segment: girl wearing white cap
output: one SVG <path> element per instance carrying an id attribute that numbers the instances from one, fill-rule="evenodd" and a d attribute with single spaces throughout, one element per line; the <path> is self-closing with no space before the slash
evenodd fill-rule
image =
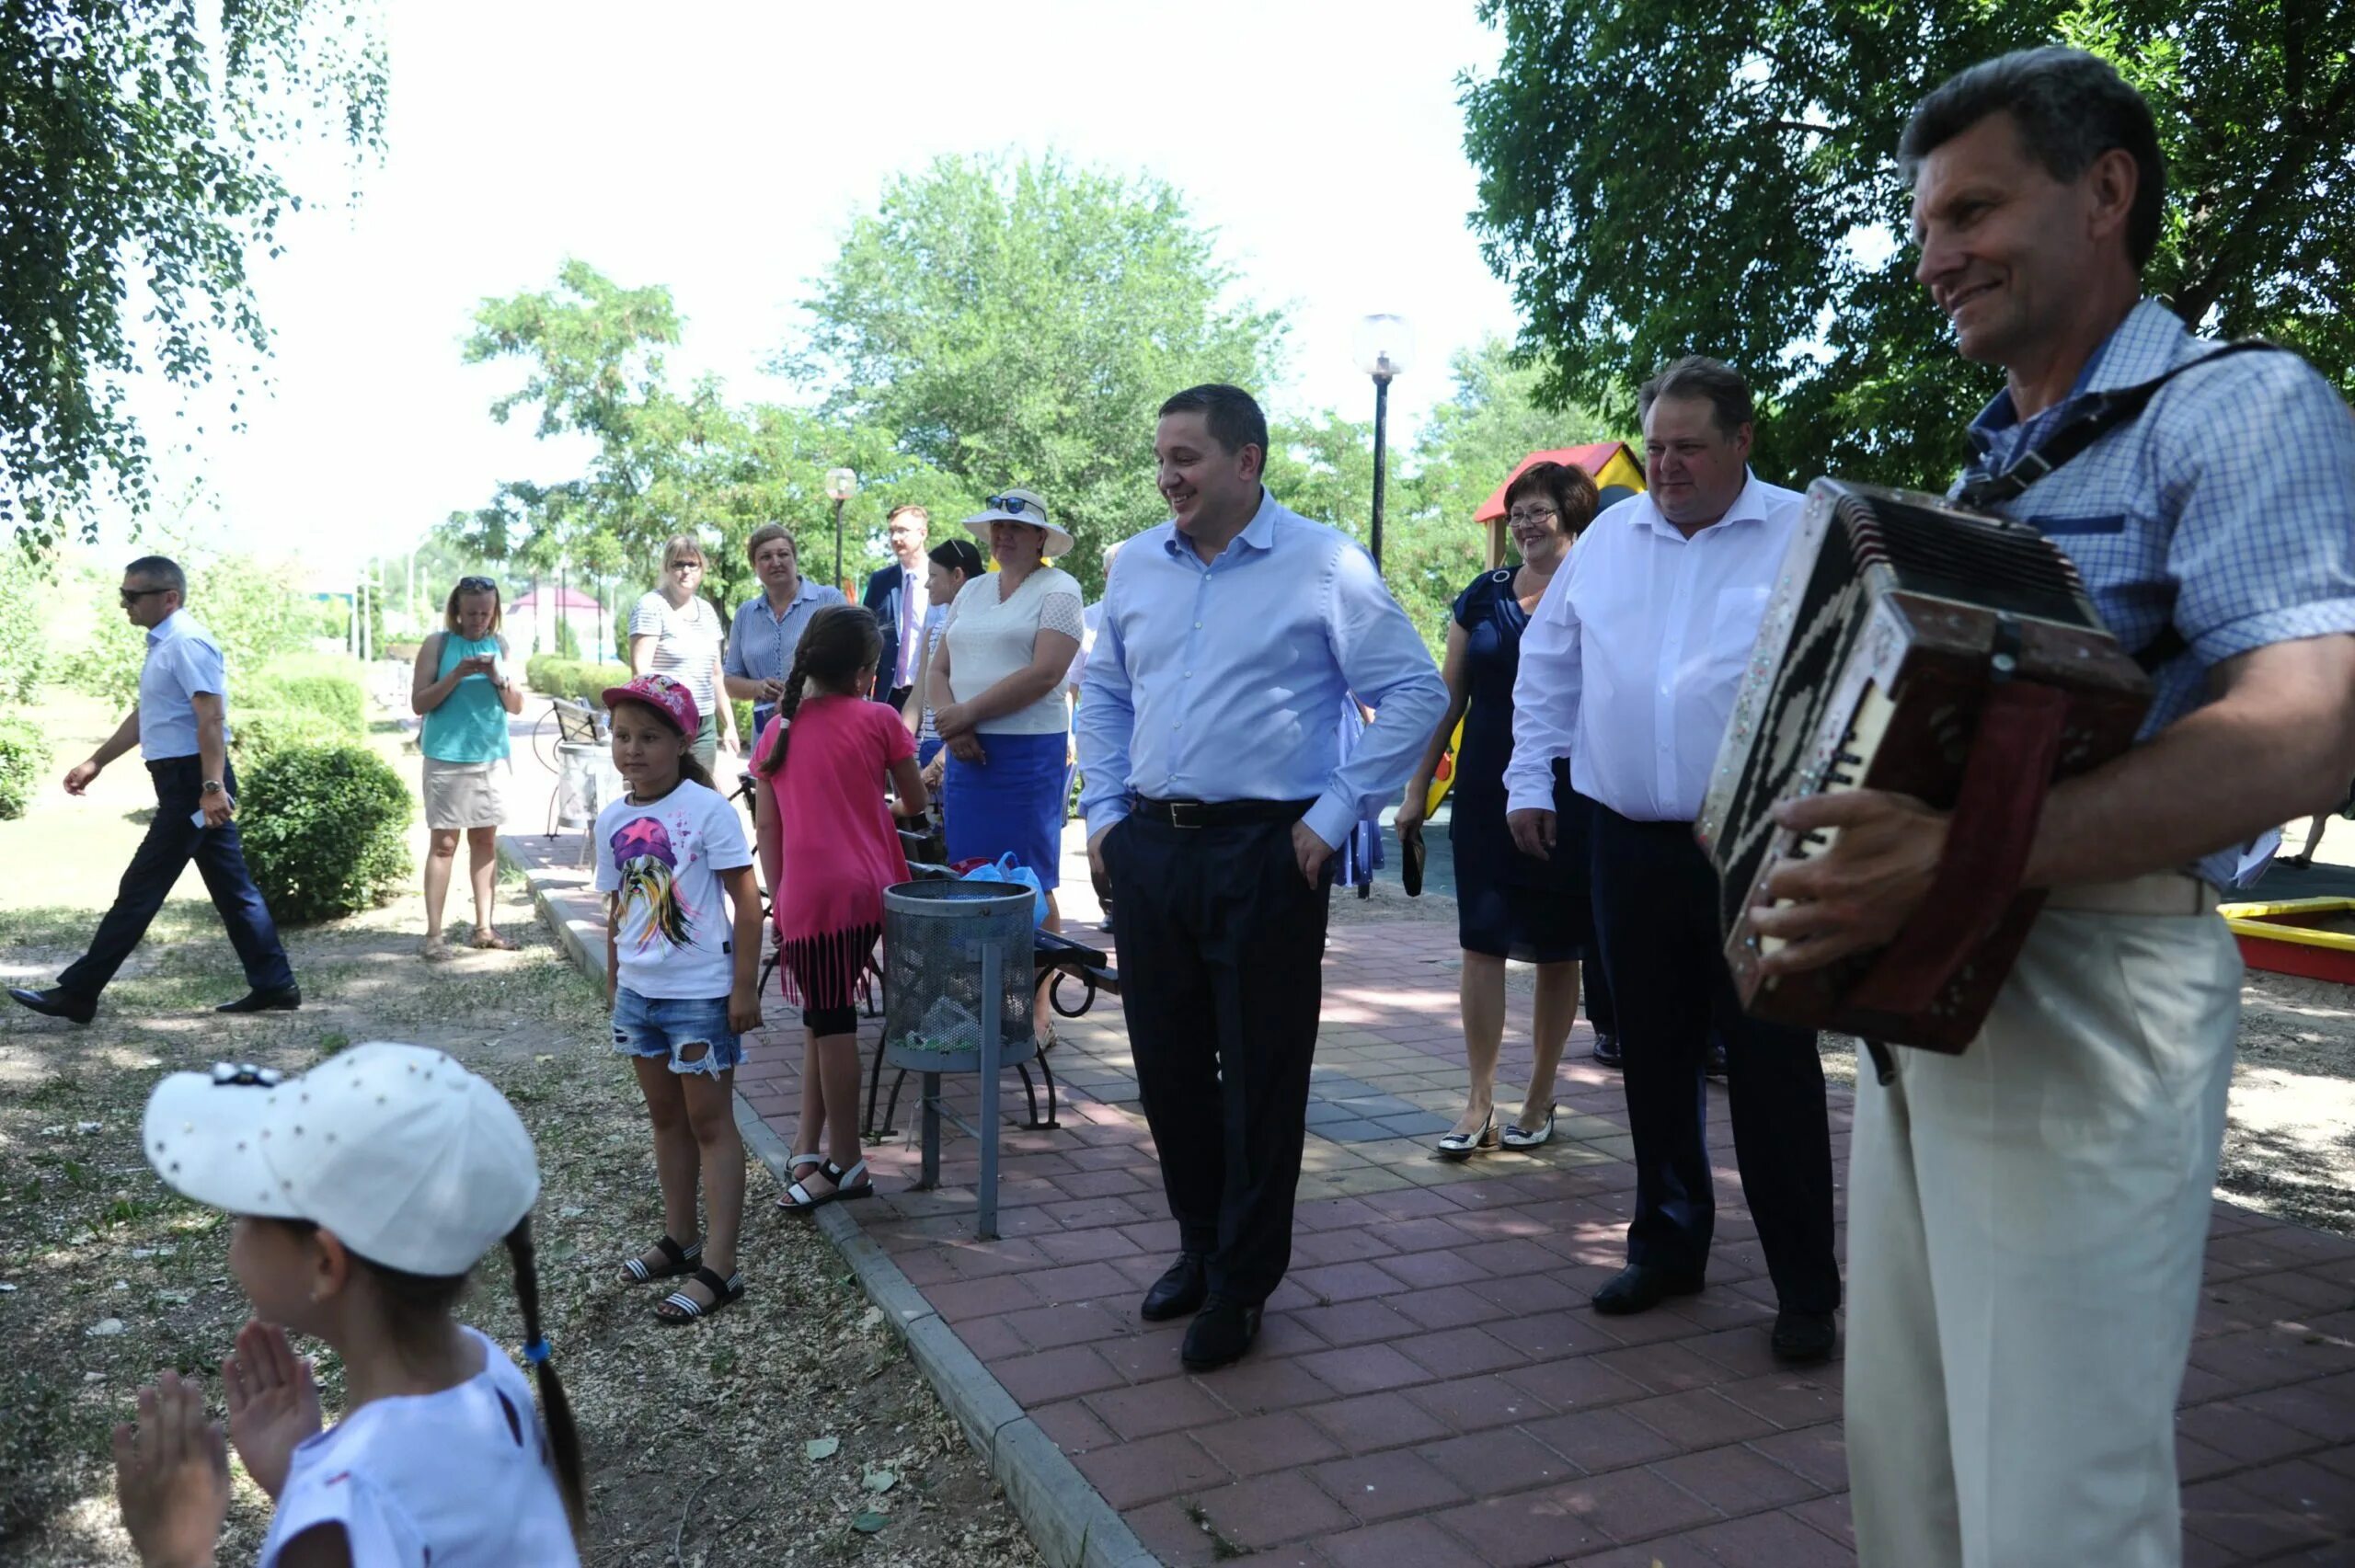
<path id="1" fill-rule="evenodd" d="M 1047 563 L 1073 547 L 1073 534 L 1051 519 L 1041 498 L 1026 489 L 988 498 L 985 510 L 964 522 L 986 540 L 1001 569 L 974 578 L 957 595 L 928 674 L 935 726 L 950 756 L 942 793 L 948 853 L 952 862 L 974 858 L 994 861 L 1008 852 L 1037 875 L 1049 900 L 1048 929 L 1061 929 L 1055 903 L 1069 747 L 1069 714 L 1063 689 L 1083 629 L 1082 592 L 1076 578 Z M 1039 1003 L 1040 1038 L 1046 1037 L 1046 991 L 1041 987 Z"/>
<path id="2" fill-rule="evenodd" d="M 258 1568 L 472 1568 L 575 1564 L 583 1508 L 580 1445 L 541 1326 L 529 1216 L 540 1185 L 532 1139 L 500 1092 L 442 1053 L 413 1046 L 372 1042 L 352 1047 L 293 1079 L 250 1066 L 169 1075 L 150 1095 L 143 1129 L 144 1153 L 167 1184 L 191 1199 L 236 1216 L 228 1264 L 257 1311 L 223 1366 L 230 1444 L 276 1507 Z M 222 1426 L 207 1421 L 199 1384 L 168 1372 L 138 1395 L 138 1425 L 116 1427 L 114 1446 L 123 1520 L 146 1568 L 211 1564 L 230 1494 Z M 500 1346 L 451 1314 L 476 1262 L 502 1241 L 508 1249 L 545 1425 L 521 1372 Z M 288 1331 L 323 1340 L 343 1358 L 348 1401 L 341 1421 L 325 1430 L 309 1362 L 289 1349 Z"/>

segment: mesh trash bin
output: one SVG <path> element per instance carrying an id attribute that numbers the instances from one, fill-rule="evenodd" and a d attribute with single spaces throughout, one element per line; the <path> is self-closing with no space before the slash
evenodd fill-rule
<path id="1" fill-rule="evenodd" d="M 984 944 L 994 944 L 1001 954 L 997 1011 L 1001 1060 L 1007 1065 L 1035 1056 L 1031 996 L 1034 985 L 1034 907 L 1030 889 L 1009 884 L 974 880 L 923 880 L 890 887 L 884 891 L 885 1045 L 890 1064 L 926 1071 L 972 1071 L 978 1070 L 985 1001 L 982 957 Z"/>
<path id="2" fill-rule="evenodd" d="M 974 1137 L 981 1145 L 976 1196 L 979 1235 L 995 1238 L 1000 1071 L 1038 1055 L 1032 1023 L 1034 976 L 1034 895 L 1028 887 L 986 881 L 922 880 L 888 887 L 883 894 L 885 1019 L 881 1061 L 921 1075 L 921 1190 L 937 1185 L 941 1119 L 946 1118 Z M 980 1104 L 971 1124 L 942 1102 L 942 1073 L 976 1073 Z"/>

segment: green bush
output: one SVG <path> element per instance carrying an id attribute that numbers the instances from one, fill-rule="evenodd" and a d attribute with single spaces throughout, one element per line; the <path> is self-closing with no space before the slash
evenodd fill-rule
<path id="1" fill-rule="evenodd" d="M 46 563 L 34 569 L 21 556 L 0 572 L 0 703 L 29 703 L 46 670 L 50 644 L 44 604 L 56 593 Z"/>
<path id="2" fill-rule="evenodd" d="M 627 666 L 591 663 L 538 654 L 526 661 L 525 679 L 528 688 L 546 695 L 583 700 L 594 706 L 602 706 L 602 693 L 606 688 L 626 683 L 631 677 Z"/>
<path id="3" fill-rule="evenodd" d="M 307 706 L 267 707 L 250 713 L 242 709 L 232 715 L 230 722 L 232 756 L 241 773 L 248 773 L 267 757 L 294 746 L 332 746 L 354 740 L 358 738 L 338 720 Z"/>
<path id="4" fill-rule="evenodd" d="M 581 659 L 583 655 L 580 641 L 569 617 L 560 616 L 557 622 L 556 652 L 559 658 L 574 660 Z"/>
<path id="5" fill-rule="evenodd" d="M 236 696 L 257 709 L 307 709 L 334 724 L 339 738 L 359 739 L 366 734 L 366 704 L 361 667 L 356 660 L 339 656 L 292 655 L 273 659 L 250 680 L 241 684 Z M 234 728 L 238 716 L 234 709 L 230 717 Z"/>
<path id="6" fill-rule="evenodd" d="M 238 819 L 249 868 L 276 920 L 299 923 L 334 918 L 380 905 L 412 872 L 407 833 L 415 807 L 407 784 L 380 756 L 362 745 L 289 746 L 264 758 L 241 783 Z"/>
<path id="7" fill-rule="evenodd" d="M 50 765 L 52 754 L 45 736 L 32 722 L 20 718 L 0 719 L 0 819 L 14 819 L 22 817 L 41 777 Z"/>

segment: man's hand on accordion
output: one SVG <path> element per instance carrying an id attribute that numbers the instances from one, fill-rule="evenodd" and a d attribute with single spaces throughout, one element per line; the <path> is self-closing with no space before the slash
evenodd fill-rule
<path id="1" fill-rule="evenodd" d="M 1752 910 L 1756 932 L 1786 944 L 1761 959 L 1762 971 L 1771 976 L 1804 971 L 1888 943 L 1912 916 L 1931 886 L 1947 846 L 1951 818 L 1910 796 L 1875 790 L 1850 790 L 1781 802 L 1772 811 L 1779 825 L 1806 836 L 1828 831 L 1830 841 L 1803 859 L 1784 859 L 1763 886 L 1770 904 Z"/>

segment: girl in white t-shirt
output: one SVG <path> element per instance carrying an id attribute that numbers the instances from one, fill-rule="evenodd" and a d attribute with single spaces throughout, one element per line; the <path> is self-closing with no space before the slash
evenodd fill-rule
<path id="1" fill-rule="evenodd" d="M 630 1056 L 652 1125 L 666 1229 L 661 1238 L 620 1265 L 620 1279 L 632 1284 L 685 1276 L 653 1310 L 660 1322 L 690 1323 L 732 1304 L 745 1292 L 734 1258 L 745 1189 L 745 1153 L 733 1118 L 732 1074 L 743 1057 L 740 1036 L 761 1025 L 756 974 L 763 944 L 763 912 L 741 818 L 691 753 L 699 716 L 694 693 L 668 676 L 649 674 L 606 692 L 615 766 L 629 791 L 600 812 L 594 830 L 597 888 L 607 895 L 607 979 L 614 1050 Z M 708 1211 L 707 1230 L 696 1226 L 698 1174 Z"/>
<path id="2" fill-rule="evenodd" d="M 516 1564 L 575 1565 L 584 1507 L 579 1441 L 541 1324 L 529 1216 L 540 1182 L 531 1136 L 499 1091 L 438 1050 L 374 1041 L 350 1048 L 297 1077 L 229 1065 L 168 1076 L 150 1095 L 142 1132 L 144 1154 L 167 1184 L 193 1200 L 236 1215 L 228 1265 L 256 1310 L 222 1368 L 229 1428 L 208 1422 L 199 1384 L 168 1372 L 137 1395 L 138 1425 L 117 1426 L 113 1440 L 122 1518 L 145 1568 L 210 1564 L 229 1499 L 228 1444 L 276 1506 L 257 1568 L 508 1568 Z M 504 1242 L 541 1402 L 504 1350 L 452 1315 L 478 1257 Z M 344 1362 L 347 1409 L 338 1425 L 325 1429 L 310 1362 L 291 1350 L 288 1331 L 327 1342 Z"/>

